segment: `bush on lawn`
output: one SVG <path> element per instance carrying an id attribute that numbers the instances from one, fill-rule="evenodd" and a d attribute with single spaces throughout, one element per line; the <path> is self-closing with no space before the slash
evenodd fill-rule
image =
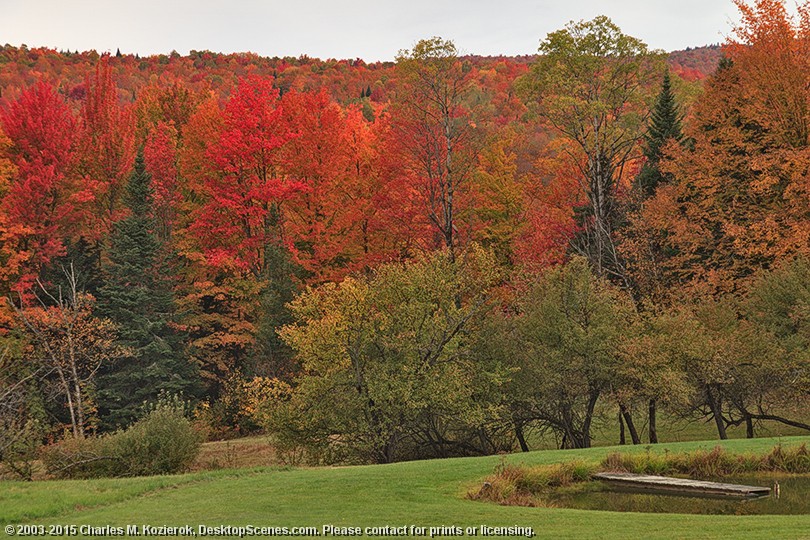
<path id="1" fill-rule="evenodd" d="M 201 436 L 183 414 L 182 408 L 170 403 L 164 403 L 157 406 L 143 418 L 127 429 L 103 437 L 87 438 L 68 438 L 45 449 L 43 453 L 43 461 L 49 474 L 62 478 L 127 477 L 177 473 L 188 469 L 198 454 L 202 440 Z"/>

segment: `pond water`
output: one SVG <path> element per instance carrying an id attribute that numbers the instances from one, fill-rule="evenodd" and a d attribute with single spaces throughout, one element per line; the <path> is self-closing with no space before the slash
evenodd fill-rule
<path id="1" fill-rule="evenodd" d="M 616 491 L 605 483 L 597 481 L 580 484 L 542 494 L 542 499 L 550 506 L 583 509 L 628 512 L 702 514 L 723 515 L 790 514 L 810 514 L 810 476 L 766 475 L 725 477 L 716 481 L 754 486 L 772 487 L 775 481 L 779 483 L 781 492 L 778 499 L 772 495 L 753 499 L 731 499 L 709 498 L 697 496 L 692 497 L 625 491 Z"/>

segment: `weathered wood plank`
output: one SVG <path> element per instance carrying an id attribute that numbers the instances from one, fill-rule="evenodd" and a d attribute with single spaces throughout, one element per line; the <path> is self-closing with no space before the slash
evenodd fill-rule
<path id="1" fill-rule="evenodd" d="M 771 490 L 767 487 L 752 486 L 714 482 L 650 475 L 645 475 L 630 473 L 615 472 L 613 473 L 595 473 L 593 477 L 621 488 L 665 492 L 673 494 L 713 496 L 740 498 L 758 497 L 768 495 Z"/>

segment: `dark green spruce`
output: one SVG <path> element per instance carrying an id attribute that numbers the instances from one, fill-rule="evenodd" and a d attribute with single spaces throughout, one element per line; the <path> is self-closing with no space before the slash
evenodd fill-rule
<path id="1" fill-rule="evenodd" d="M 290 381 L 297 370 L 292 349 L 278 336 L 277 329 L 294 322 L 293 316 L 286 304 L 294 299 L 296 290 L 293 276 L 301 277 L 302 269 L 294 263 L 288 249 L 277 245 L 268 245 L 265 249 L 265 255 L 268 262 L 265 278 L 265 284 L 260 299 L 260 317 L 257 323 L 257 330 L 255 342 L 251 350 L 247 373 L 275 377 Z"/>
<path id="2" fill-rule="evenodd" d="M 683 135 L 681 128 L 681 114 L 675 96 L 672 91 L 670 75 L 667 71 L 664 76 L 661 90 L 656 99 L 650 118 L 647 132 L 644 138 L 644 147 L 643 151 L 646 161 L 636 180 L 638 187 L 646 198 L 653 194 L 659 185 L 667 181 L 666 175 L 659 168 L 663 147 L 671 140 L 682 141 Z"/>
<path id="3" fill-rule="evenodd" d="M 125 192 L 125 204 L 131 214 L 114 224 L 110 239 L 109 257 L 105 267 L 105 283 L 98 292 L 98 313 L 111 319 L 119 326 L 120 343 L 131 350 L 132 356 L 111 361 L 99 376 L 97 389 L 99 412 L 103 429 L 113 429 L 125 426 L 136 420 L 144 402 L 152 402 L 163 392 L 193 395 L 198 385 L 198 375 L 183 354 L 182 337 L 172 325 L 175 314 L 175 304 L 170 281 L 167 275 L 164 250 L 154 231 L 155 225 L 152 215 L 152 193 L 150 176 L 145 170 L 143 155 L 139 152 Z"/>
<path id="4" fill-rule="evenodd" d="M 635 180 L 634 188 L 636 195 L 631 198 L 627 211 L 632 212 L 637 211 L 642 203 L 654 195 L 658 187 L 669 180 L 666 174 L 661 171 L 660 166 L 664 147 L 672 140 L 684 144 L 684 137 L 681 127 L 682 116 L 671 85 L 671 78 L 668 70 L 664 75 L 661 88 L 651 112 L 644 140 L 643 153 L 646 160 Z M 656 399 L 649 399 L 648 404 L 648 430 L 650 443 L 658 443 L 658 436 L 656 425 L 658 404 Z M 638 444 L 640 440 L 633 426 L 631 414 L 624 406 L 620 406 L 619 421 L 621 432 L 621 444 L 624 444 L 624 426 L 626 421 L 634 444 Z M 651 245 L 650 249 L 656 258 L 660 255 L 660 247 Z M 633 288 L 637 294 L 639 290 L 636 284 Z"/>

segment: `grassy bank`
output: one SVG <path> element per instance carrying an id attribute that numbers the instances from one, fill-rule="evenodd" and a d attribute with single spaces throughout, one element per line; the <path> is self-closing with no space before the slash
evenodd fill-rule
<path id="1" fill-rule="evenodd" d="M 764 473 L 791 475 L 810 475 L 810 451 L 805 443 L 798 445 L 778 445 L 765 454 L 749 452 L 745 453 L 735 453 L 718 446 L 710 450 L 699 449 L 691 452 L 668 452 L 664 454 L 651 452 L 637 453 L 614 452 L 607 455 L 601 462 L 575 461 L 527 466 L 503 463 L 498 466 L 495 472 L 487 477 L 481 487 L 476 486 L 468 494 L 468 498 L 505 505 L 555 507 L 554 497 L 570 486 L 578 485 L 580 493 L 598 485 L 592 478 L 596 473 L 615 472 L 648 475 L 686 477 L 698 480 L 710 480 L 721 481 L 728 476 L 749 475 Z M 786 514 L 797 512 L 778 512 Z"/>
<path id="2" fill-rule="evenodd" d="M 322 526 L 328 524 L 344 526 L 422 525 L 491 526 L 521 525 L 533 527 L 539 538 L 768 538 L 810 538 L 810 516 L 711 516 L 609 513 L 576 510 L 508 507 L 467 500 L 463 496 L 495 469 L 500 456 L 412 462 L 381 466 L 282 470 L 264 469 L 206 472 L 180 476 L 128 480 L 58 481 L 28 483 L 0 482 L 0 523 L 113 525 L 141 524 L 166 525 L 191 525 Z M 568 451 L 546 451 L 509 455 L 506 462 L 539 465 L 575 460 L 599 461 L 619 447 Z M 721 445 L 733 452 L 767 452 L 776 444 L 799 444 L 810 441 L 810 436 L 778 439 L 730 440 Z M 698 443 L 671 443 L 654 446 L 651 452 L 678 451 L 715 448 L 717 441 Z M 619 448 L 629 452 L 646 452 L 645 446 Z"/>

